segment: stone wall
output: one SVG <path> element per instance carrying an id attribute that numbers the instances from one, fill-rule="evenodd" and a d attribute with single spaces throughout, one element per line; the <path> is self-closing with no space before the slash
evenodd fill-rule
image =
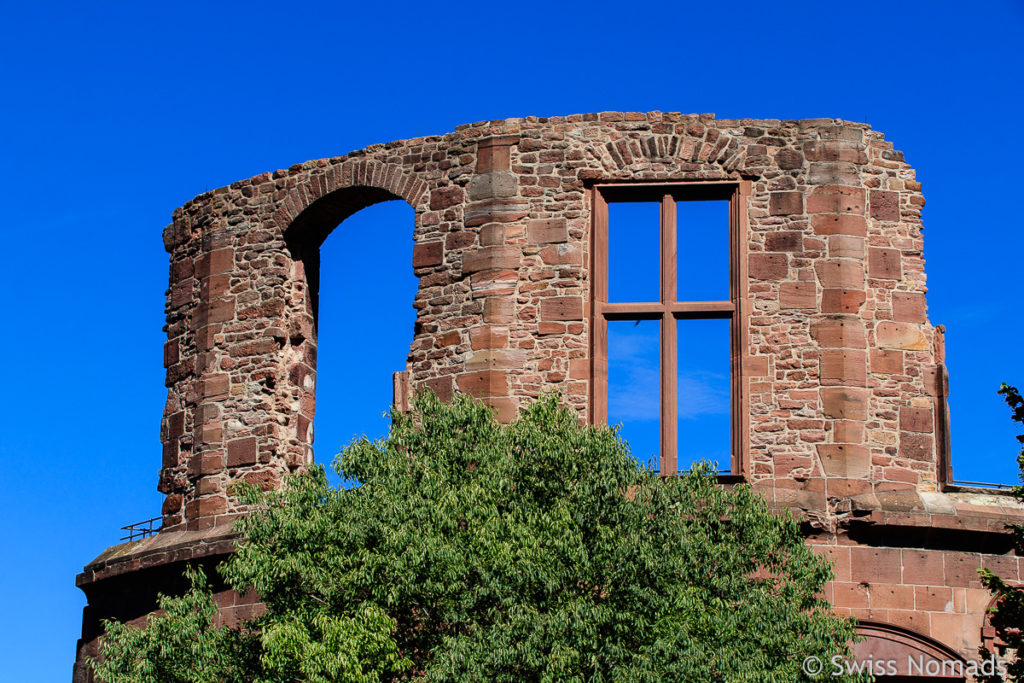
<path id="1" fill-rule="evenodd" d="M 1004 497 L 944 493 L 948 448 L 942 332 L 927 321 L 921 216 L 924 200 L 913 170 L 883 136 L 865 125 L 835 120 L 716 120 L 710 115 L 605 112 L 561 117 L 512 119 L 459 126 L 450 134 L 394 142 L 261 175 L 203 195 L 177 210 L 163 237 L 171 258 L 165 354 L 168 398 L 162 423 L 163 461 L 159 487 L 166 495 L 162 541 L 92 563 L 80 582 L 83 588 L 136 570 L 174 536 L 214 539 L 241 509 L 227 487 L 237 479 L 274 487 L 284 474 L 311 462 L 316 382 L 316 317 L 320 243 L 337 224 L 359 209 L 384 200 L 401 199 L 415 208 L 413 266 L 419 281 L 416 322 L 405 372 L 397 380 L 398 395 L 428 388 L 445 398 L 462 391 L 480 397 L 507 421 L 525 401 L 554 389 L 587 420 L 591 393 L 591 272 L 594 184 L 729 181 L 745 184 L 739 268 L 743 276 L 741 364 L 743 475 L 777 507 L 794 509 L 806 519 L 810 542 L 837 561 L 837 580 L 829 589 L 834 604 L 866 620 L 896 625 L 970 655 L 979 641 L 985 599 L 973 569 L 995 565 L 1016 580 L 1022 572 L 1002 533 L 1005 520 L 1020 517 L 1020 509 Z"/>
<path id="2" fill-rule="evenodd" d="M 237 478 L 268 484 L 311 459 L 311 424 L 315 407 L 315 295 L 319 244 L 338 222 L 360 208 L 385 199 L 402 198 L 415 208 L 413 265 L 420 282 L 415 304 L 418 314 L 407 367 L 411 387 L 429 387 L 444 398 L 459 390 L 484 398 L 508 419 L 524 399 L 555 388 L 586 417 L 589 391 L 590 187 L 594 182 L 750 180 L 744 255 L 749 289 L 744 387 L 749 393 L 749 479 L 783 481 L 804 506 L 822 510 L 855 496 L 888 497 L 937 487 L 935 427 L 944 406 L 938 398 L 937 334 L 926 318 L 920 213 L 924 202 L 913 171 L 881 136 L 864 125 L 827 120 L 789 121 L 728 120 L 657 113 L 507 120 L 459 127 L 454 134 L 391 143 L 253 178 L 199 197 L 179 211 L 164 237 L 172 258 L 166 354 L 169 395 L 163 427 L 165 450 L 160 486 L 167 495 L 164 526 L 209 524 L 237 510 L 225 487 Z"/>

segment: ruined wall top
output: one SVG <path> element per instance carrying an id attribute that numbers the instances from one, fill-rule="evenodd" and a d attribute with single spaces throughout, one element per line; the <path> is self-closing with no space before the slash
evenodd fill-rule
<path id="1" fill-rule="evenodd" d="M 380 201 L 400 198 L 412 206 L 417 319 L 406 367 L 396 381 L 396 398 L 428 387 L 445 398 L 460 390 L 480 397 L 507 420 L 531 397 L 555 389 L 586 419 L 601 421 L 604 319 L 614 314 L 601 287 L 603 206 L 619 192 L 718 193 L 729 199 L 735 242 L 731 307 L 716 313 L 733 319 L 734 472 L 761 487 L 772 501 L 834 520 L 850 514 L 953 515 L 949 497 L 941 495 L 947 438 L 942 333 L 927 321 L 921 227 L 922 189 L 900 152 L 869 126 L 837 120 L 717 120 L 711 115 L 607 112 L 560 117 L 511 119 L 463 125 L 450 134 L 397 141 L 260 175 L 201 195 L 178 210 L 163 236 L 171 258 L 165 355 L 169 393 L 162 425 L 165 528 L 205 528 L 239 511 L 227 485 L 238 478 L 273 487 L 285 472 L 311 462 L 316 368 L 316 302 L 320 244 L 332 229 L 353 212 Z"/>

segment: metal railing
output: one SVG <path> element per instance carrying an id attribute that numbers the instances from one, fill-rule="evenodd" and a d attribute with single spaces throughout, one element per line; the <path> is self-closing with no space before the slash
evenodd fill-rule
<path id="1" fill-rule="evenodd" d="M 157 533 L 160 529 L 159 525 L 154 529 L 154 523 L 162 520 L 162 517 L 156 517 L 144 521 L 138 522 L 121 527 L 121 530 L 126 531 L 128 534 L 120 539 L 122 541 L 133 541 L 137 539 L 142 539 Z"/>
<path id="2" fill-rule="evenodd" d="M 1009 490 L 1014 488 L 1015 484 L 992 483 L 978 482 L 962 480 L 951 480 L 950 484 L 957 486 L 976 488 L 982 488 L 1002 490 Z"/>

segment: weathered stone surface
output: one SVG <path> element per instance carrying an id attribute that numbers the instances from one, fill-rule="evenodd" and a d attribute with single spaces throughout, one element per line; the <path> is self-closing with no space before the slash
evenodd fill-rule
<path id="1" fill-rule="evenodd" d="M 880 322 L 876 330 L 876 342 L 879 347 L 921 351 L 928 349 L 928 343 L 926 338 L 918 325 L 910 323 Z"/>
<path id="2" fill-rule="evenodd" d="M 834 477 L 855 478 L 867 477 L 870 466 L 870 451 L 863 446 L 855 444 L 819 444 L 817 448 L 819 457 L 826 475 Z"/>
<path id="3" fill-rule="evenodd" d="M 516 195 L 518 188 L 518 178 L 508 171 L 492 171 L 492 172 L 475 175 L 468 184 L 468 195 L 471 200 L 479 200 L 503 197 L 512 197 Z"/>
<path id="4" fill-rule="evenodd" d="M 965 527 L 964 507 L 922 502 L 924 493 L 942 498 L 938 452 L 944 440 L 941 340 L 926 319 L 920 185 L 898 151 L 866 125 L 827 119 L 796 121 L 718 121 L 706 114 L 608 113 L 481 122 L 441 135 L 394 142 L 265 174 L 201 196 L 180 209 L 164 235 L 171 258 L 166 312 L 168 405 L 161 424 L 165 533 L 200 533 L 245 511 L 229 487 L 238 479 L 269 487 L 311 461 L 316 388 L 316 248 L 339 219 L 382 199 L 399 198 L 413 207 L 416 322 L 403 372 L 409 394 L 430 389 L 446 400 L 459 390 L 481 396 L 507 421 L 538 393 L 556 390 L 583 421 L 592 415 L 595 283 L 595 209 L 600 187 L 673 184 L 674 192 L 688 193 L 687 183 L 738 192 L 743 225 L 736 254 L 736 367 L 743 367 L 740 390 L 746 477 L 777 506 L 794 506 L 807 514 L 807 527 L 821 530 L 816 543 L 836 557 L 838 581 L 827 589 L 835 600 L 874 606 L 856 617 L 894 622 L 927 635 L 954 616 L 962 633 L 969 609 L 954 604 L 948 612 L 909 607 L 899 568 L 915 561 L 904 548 L 858 548 L 843 525 L 923 525 Z M 958 560 L 927 589 L 965 589 L 974 578 Z M 692 252 L 693 236 L 683 236 L 680 247 Z"/>

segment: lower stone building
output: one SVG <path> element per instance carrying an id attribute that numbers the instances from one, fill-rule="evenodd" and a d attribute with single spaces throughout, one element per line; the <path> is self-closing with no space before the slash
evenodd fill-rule
<path id="1" fill-rule="evenodd" d="M 643 379 L 661 473 L 672 476 L 689 462 L 677 443 L 694 444 L 692 398 L 718 403 L 716 416 L 698 430 L 718 443 L 723 481 L 748 481 L 774 505 L 802 515 L 810 543 L 836 565 L 828 600 L 861 623 L 860 655 L 928 662 L 968 662 L 993 638 L 985 619 L 990 600 L 976 573 L 985 566 L 1016 583 L 1023 571 L 1004 526 L 1024 518 L 1020 504 L 996 491 L 955 486 L 951 478 L 943 330 L 927 319 L 921 216 L 924 199 L 912 168 L 882 135 L 863 124 L 834 120 L 717 120 L 711 115 L 606 112 L 562 117 L 511 119 L 458 126 L 451 134 L 392 142 L 250 178 L 200 196 L 176 211 L 163 236 L 170 258 L 165 358 L 168 395 L 162 426 L 163 525 L 156 535 L 110 548 L 86 566 L 77 583 L 88 596 L 74 680 L 90 680 L 81 657 L 95 651 L 100 618 L 140 619 L 155 606 L 155 593 L 178 587 L 185 562 L 216 563 L 232 550 L 231 520 L 242 511 L 227 489 L 236 480 L 271 487 L 312 460 L 320 244 L 336 226 L 361 208 L 395 199 L 412 205 L 417 318 L 406 365 L 394 377 L 396 403 L 427 387 L 445 399 L 460 391 L 482 398 L 506 421 L 537 394 L 556 389 L 583 420 L 618 422 L 624 397 Z M 245 618 L 255 607 L 255 597 L 219 593 L 226 618 Z M 642 379 L 635 373 L 640 345 L 650 367 Z"/>

